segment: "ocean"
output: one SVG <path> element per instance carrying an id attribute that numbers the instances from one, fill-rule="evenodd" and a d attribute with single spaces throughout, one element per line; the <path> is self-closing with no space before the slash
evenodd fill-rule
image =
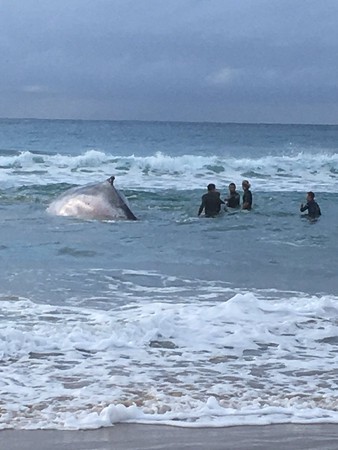
<path id="1" fill-rule="evenodd" d="M 288 423 L 338 423 L 337 364 L 338 340 L 338 223 L 338 126 L 92 121 L 1 119 L 0 124 L 0 359 L 0 429 L 88 429 L 111 426 L 116 422 L 155 423 L 192 427 Z M 51 216 L 46 210 L 52 201 L 69 187 L 103 181 L 114 174 L 116 187 L 124 194 L 139 221 L 103 221 Z M 224 199 L 229 182 L 235 182 L 240 192 L 242 179 L 250 180 L 253 197 L 253 211 L 224 212 L 214 220 L 196 216 L 207 183 L 215 183 Z M 300 215 L 299 207 L 309 190 L 314 191 L 323 215 L 316 221 L 310 221 Z"/>

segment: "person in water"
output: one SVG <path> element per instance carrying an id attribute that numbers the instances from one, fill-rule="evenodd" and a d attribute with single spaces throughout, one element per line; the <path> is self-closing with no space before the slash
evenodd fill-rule
<path id="1" fill-rule="evenodd" d="M 247 210 L 251 210 L 252 206 L 252 194 L 250 190 L 250 184 L 248 180 L 243 180 L 242 184 L 243 192 L 243 200 L 242 209 Z"/>
<path id="2" fill-rule="evenodd" d="M 313 218 L 317 218 L 321 215 L 321 211 L 319 206 L 317 202 L 314 200 L 315 196 L 315 194 L 311 191 L 309 191 L 306 198 L 307 202 L 305 205 L 301 204 L 300 209 L 301 212 L 305 212 L 307 209 L 308 213 L 308 217 Z"/>
<path id="3" fill-rule="evenodd" d="M 220 197 L 220 193 L 216 189 L 215 184 L 211 183 L 207 186 L 208 192 L 202 196 L 202 201 L 198 213 L 199 217 L 204 208 L 206 218 L 207 217 L 214 217 L 218 215 L 221 209 L 221 204 L 224 204 Z"/>
<path id="4" fill-rule="evenodd" d="M 227 206 L 231 208 L 238 208 L 240 205 L 240 195 L 236 190 L 236 186 L 233 182 L 229 184 L 229 195 L 225 200 L 226 207 Z"/>

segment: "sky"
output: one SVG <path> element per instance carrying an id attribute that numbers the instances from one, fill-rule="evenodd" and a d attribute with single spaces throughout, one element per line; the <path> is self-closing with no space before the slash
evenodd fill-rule
<path id="1" fill-rule="evenodd" d="M 338 0 L 178 0 L 0 0 L 0 118 L 21 118 L 139 120 L 260 123 L 305 123 L 338 124 Z"/>

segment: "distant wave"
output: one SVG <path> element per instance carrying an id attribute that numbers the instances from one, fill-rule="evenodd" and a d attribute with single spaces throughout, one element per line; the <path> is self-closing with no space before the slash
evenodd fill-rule
<path id="1" fill-rule="evenodd" d="M 246 158 L 190 155 L 172 156 L 158 152 L 150 156 L 143 157 L 132 155 L 126 156 L 114 155 L 95 150 L 90 150 L 80 155 L 74 156 L 55 154 L 36 154 L 28 151 L 0 155 L 0 188 L 3 189 L 25 185 L 46 185 L 58 183 L 66 183 L 80 185 L 101 180 L 113 174 L 116 176 L 116 183 L 121 188 L 152 190 L 157 189 L 175 189 L 180 190 L 204 188 L 210 182 L 214 182 L 219 186 L 225 186 L 232 181 L 240 185 L 242 178 L 249 178 L 255 190 L 266 191 L 302 191 L 309 189 L 320 191 L 338 192 L 338 154 L 317 154 L 300 152 L 294 155 L 282 156 L 273 156 L 269 155 L 258 158 Z"/>

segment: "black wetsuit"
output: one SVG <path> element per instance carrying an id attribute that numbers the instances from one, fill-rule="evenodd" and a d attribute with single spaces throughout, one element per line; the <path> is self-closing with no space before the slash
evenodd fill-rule
<path id="1" fill-rule="evenodd" d="M 312 218 L 318 217 L 321 215 L 321 211 L 319 206 L 317 202 L 314 200 L 310 200 L 302 207 L 300 209 L 301 212 L 308 210 L 308 216 Z"/>
<path id="2" fill-rule="evenodd" d="M 240 194 L 237 192 L 232 192 L 234 193 L 230 193 L 229 197 L 225 200 L 227 206 L 231 208 L 236 208 L 240 206 Z"/>
<path id="3" fill-rule="evenodd" d="M 243 194 L 243 205 L 244 209 L 251 209 L 252 207 L 252 194 L 250 190 L 245 190 Z"/>
<path id="4" fill-rule="evenodd" d="M 224 203 L 220 198 L 220 193 L 217 191 L 210 191 L 202 196 L 202 202 L 198 212 L 199 216 L 202 212 L 204 208 L 205 212 L 205 216 L 208 217 L 213 217 L 219 214 L 221 208 L 221 204 L 225 204 Z"/>

